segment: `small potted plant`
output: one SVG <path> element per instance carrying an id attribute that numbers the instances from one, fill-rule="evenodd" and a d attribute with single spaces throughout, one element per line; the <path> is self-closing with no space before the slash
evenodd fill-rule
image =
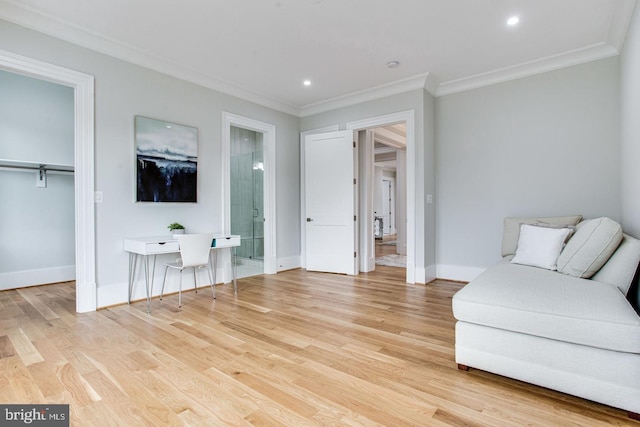
<path id="1" fill-rule="evenodd" d="M 179 223 L 175 222 L 173 223 L 168 225 L 168 228 L 173 235 L 179 234 L 183 234 L 185 233 L 185 229 L 184 226 Z"/>

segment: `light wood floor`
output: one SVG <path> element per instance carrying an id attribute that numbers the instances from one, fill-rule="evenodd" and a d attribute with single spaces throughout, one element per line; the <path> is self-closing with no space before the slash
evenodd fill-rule
<path id="1" fill-rule="evenodd" d="M 638 425 L 622 411 L 477 370 L 459 371 L 454 361 L 454 321 L 451 311 L 451 297 L 463 284 L 439 281 L 426 285 L 405 285 L 404 270 L 380 266 L 375 273 L 352 277 L 295 270 L 271 276 L 260 276 L 239 280 L 239 295 L 234 297 L 231 285 L 218 286 L 218 299 L 213 303 L 209 289 L 184 294 L 182 311 L 177 309 L 177 295 L 166 296 L 162 302 L 154 298 L 151 315 L 146 315 L 144 302 L 103 309 L 89 314 L 75 314 L 74 284 L 62 284 L 0 292 L 0 403 L 70 403 L 73 426 L 233 426 L 240 425 L 317 426 L 334 425 L 357 426 L 446 426 L 547 426 Z"/>

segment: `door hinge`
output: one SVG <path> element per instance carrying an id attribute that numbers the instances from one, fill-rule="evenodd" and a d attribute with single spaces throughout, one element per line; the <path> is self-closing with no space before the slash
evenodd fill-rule
<path id="1" fill-rule="evenodd" d="M 357 252 L 354 251 L 354 258 L 357 258 Z"/>
<path id="2" fill-rule="evenodd" d="M 356 141 L 353 141 L 353 148 L 356 148 Z"/>
<path id="3" fill-rule="evenodd" d="M 353 184 L 356 185 L 357 181 L 355 177 L 353 180 Z"/>
<path id="4" fill-rule="evenodd" d="M 354 216 L 354 221 L 358 220 L 357 219 L 357 217 L 355 214 Z"/>

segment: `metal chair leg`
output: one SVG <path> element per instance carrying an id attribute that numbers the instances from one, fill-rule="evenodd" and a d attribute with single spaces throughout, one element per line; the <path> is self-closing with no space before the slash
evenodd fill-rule
<path id="1" fill-rule="evenodd" d="M 180 272 L 180 276 L 179 291 L 179 308 L 181 308 L 181 304 L 182 300 L 181 297 L 182 281 L 183 271 L 181 268 Z"/>
<path id="2" fill-rule="evenodd" d="M 193 274 L 194 286 L 195 292 L 197 295 L 197 286 L 196 273 L 196 269 L 197 268 L 193 267 Z"/>
<path id="3" fill-rule="evenodd" d="M 169 266 L 165 266 L 165 270 L 164 274 L 162 287 L 161 292 L 160 300 L 162 300 L 163 296 L 163 294 L 165 286 L 166 278 Z"/>
<path id="4" fill-rule="evenodd" d="M 212 291 L 213 298 L 214 300 L 216 299 L 215 284 L 212 276 L 211 269 L 207 267 L 205 267 L 208 273 Z"/>

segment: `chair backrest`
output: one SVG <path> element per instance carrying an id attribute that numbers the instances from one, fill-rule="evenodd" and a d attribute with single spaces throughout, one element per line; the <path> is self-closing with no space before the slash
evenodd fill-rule
<path id="1" fill-rule="evenodd" d="M 213 233 L 203 233 L 199 234 L 190 234 L 178 235 L 177 237 L 179 244 L 183 267 L 191 267 L 207 265 L 209 261 L 209 256 L 213 238 Z"/>

